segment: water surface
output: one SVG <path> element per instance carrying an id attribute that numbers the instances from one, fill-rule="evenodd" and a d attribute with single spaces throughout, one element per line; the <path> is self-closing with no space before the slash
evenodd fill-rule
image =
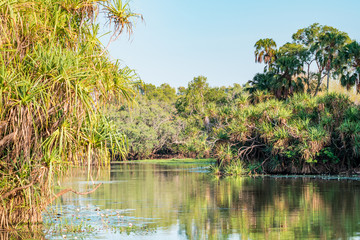
<path id="1" fill-rule="evenodd" d="M 91 175 L 90 182 L 86 171 L 76 170 L 60 180 L 63 188 L 70 187 L 79 191 L 86 191 L 92 183 L 104 183 L 97 191 L 89 195 L 81 196 L 70 193 L 65 195 L 54 205 L 49 208 L 49 214 L 45 214 L 46 230 L 46 238 L 51 239 L 105 239 L 154 239 L 158 240 L 183 239 L 360 239 L 360 182 L 352 180 L 325 179 L 306 177 L 246 177 L 219 179 L 206 173 L 205 166 L 188 164 L 172 165 L 146 164 L 129 164 L 118 165 Z"/>

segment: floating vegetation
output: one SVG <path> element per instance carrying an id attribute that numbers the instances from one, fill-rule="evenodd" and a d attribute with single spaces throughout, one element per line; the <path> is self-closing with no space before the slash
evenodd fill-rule
<path id="1" fill-rule="evenodd" d="M 48 208 L 44 216 L 45 235 L 54 239 L 60 237 L 70 239 L 77 237 L 79 239 L 91 239 L 97 236 L 108 233 L 115 234 L 134 234 L 143 235 L 156 232 L 154 225 L 145 221 L 131 216 L 131 209 L 124 210 L 108 209 L 102 210 L 101 208 L 88 204 L 86 207 L 70 205 L 66 205 L 59 208 L 58 206 L 52 206 Z"/>

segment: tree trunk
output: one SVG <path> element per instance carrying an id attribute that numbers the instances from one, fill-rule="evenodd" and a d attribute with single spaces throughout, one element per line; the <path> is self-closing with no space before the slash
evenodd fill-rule
<path id="1" fill-rule="evenodd" d="M 317 96 L 319 89 L 321 85 L 322 81 L 321 75 L 318 75 L 318 79 L 316 80 L 318 80 L 316 88 L 314 95 L 314 97 Z"/>
<path id="2" fill-rule="evenodd" d="M 327 65 L 327 92 L 329 92 L 329 87 L 330 73 L 330 68 L 331 62 L 330 58 L 331 60 L 331 55 L 330 55 Z"/>
<path id="3" fill-rule="evenodd" d="M 330 69 L 328 69 L 327 74 L 327 92 L 329 92 L 329 87 L 330 73 Z"/>
<path id="4" fill-rule="evenodd" d="M 308 64 L 307 73 L 307 92 L 310 96 L 311 94 L 311 86 L 310 83 L 311 85 L 310 80 L 310 64 Z"/>

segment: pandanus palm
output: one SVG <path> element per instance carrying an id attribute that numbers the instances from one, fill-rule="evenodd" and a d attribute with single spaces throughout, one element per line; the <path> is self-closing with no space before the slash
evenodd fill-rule
<path id="1" fill-rule="evenodd" d="M 109 0 L 111 1 L 107 1 L 103 4 L 104 8 L 104 11 L 107 16 L 108 22 L 110 26 L 113 25 L 114 29 L 113 35 L 111 37 L 108 44 L 105 49 L 107 49 L 110 43 L 113 41 L 117 40 L 118 38 L 124 30 L 128 33 L 129 37 L 130 37 L 133 32 L 133 25 L 134 19 L 139 18 L 143 21 L 143 16 L 140 14 L 132 12 L 130 8 L 129 2 L 124 2 L 121 0 Z"/>
<path id="2" fill-rule="evenodd" d="M 132 33 L 131 18 L 137 14 L 131 12 L 127 4 L 117 1 L 108 4 L 99 0 L 33 1 L 12 0 L 0 2 L 0 24 L 2 31 L 0 31 L 0 176 L 0 220 L 0 228 L 23 221 L 34 222 L 41 221 L 41 211 L 48 203 L 50 193 L 49 185 L 53 171 L 66 163 L 83 164 L 96 155 L 98 161 L 105 160 L 107 147 L 113 147 L 121 152 L 125 151 L 123 137 L 112 128 L 101 115 L 100 110 L 107 100 L 114 98 L 124 101 L 131 101 L 135 93 L 136 75 L 130 69 L 121 67 L 118 62 L 111 62 L 96 35 L 98 28 L 94 20 L 98 7 L 105 6 L 104 10 L 115 25 L 115 37 L 127 29 L 128 34 Z M 118 8 L 125 9 L 125 15 L 115 12 Z"/>

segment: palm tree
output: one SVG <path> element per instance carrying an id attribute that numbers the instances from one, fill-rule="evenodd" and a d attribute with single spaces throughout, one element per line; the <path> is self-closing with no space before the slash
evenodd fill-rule
<path id="1" fill-rule="evenodd" d="M 264 38 L 266 39 L 261 39 L 256 42 L 254 46 L 255 48 L 255 62 L 263 63 L 261 62 L 263 62 L 268 65 L 275 61 L 276 57 L 276 48 L 277 46 L 274 40 L 270 38 Z"/>
<path id="2" fill-rule="evenodd" d="M 315 49 L 317 49 L 317 53 L 318 57 L 320 60 L 321 65 L 325 67 L 327 74 L 327 90 L 328 92 L 329 88 L 330 73 L 334 66 L 334 60 L 338 55 L 340 50 L 349 40 L 349 38 L 347 34 L 343 32 L 337 31 L 335 31 L 330 32 L 326 32 L 323 34 L 319 36 L 319 40 L 318 41 L 315 45 Z"/>
<path id="3" fill-rule="evenodd" d="M 306 61 L 304 62 L 307 67 L 307 80 L 308 88 L 311 81 L 310 77 L 313 76 L 315 84 L 314 97 L 320 91 L 323 80 L 327 75 L 327 85 L 329 85 L 330 72 L 334 69 L 334 59 L 337 55 L 339 50 L 344 44 L 344 37 L 346 42 L 350 41 L 346 33 L 342 32 L 335 28 L 330 26 L 322 25 L 317 24 L 319 23 L 314 23 L 308 27 L 300 29 L 292 36 L 294 42 L 303 46 L 307 49 Z M 310 71 L 312 63 L 317 70 L 317 72 L 310 73 Z"/>
<path id="4" fill-rule="evenodd" d="M 265 73 L 258 73 L 254 76 L 252 80 L 248 81 L 248 82 L 250 86 L 246 87 L 246 90 L 249 91 L 250 94 L 257 91 L 258 90 L 262 91 L 266 91 L 273 92 L 274 82 L 274 74 L 273 74 L 269 72 Z"/>
<path id="5" fill-rule="evenodd" d="M 339 69 L 338 71 L 341 75 L 340 81 L 342 86 L 346 86 L 347 89 L 355 85 L 356 87 L 357 93 L 360 93 L 360 45 L 358 42 L 354 41 L 345 46 L 340 52 L 339 57 L 336 63 Z"/>
<path id="6" fill-rule="evenodd" d="M 275 74 L 275 82 L 274 86 L 278 91 L 274 94 L 278 98 L 282 98 L 286 99 L 294 93 L 297 92 L 301 92 L 305 89 L 301 79 L 296 76 L 303 73 L 303 66 L 302 62 L 298 59 L 296 55 L 292 55 L 282 54 L 284 55 L 279 55 L 275 62 L 272 65 L 272 70 Z"/>

